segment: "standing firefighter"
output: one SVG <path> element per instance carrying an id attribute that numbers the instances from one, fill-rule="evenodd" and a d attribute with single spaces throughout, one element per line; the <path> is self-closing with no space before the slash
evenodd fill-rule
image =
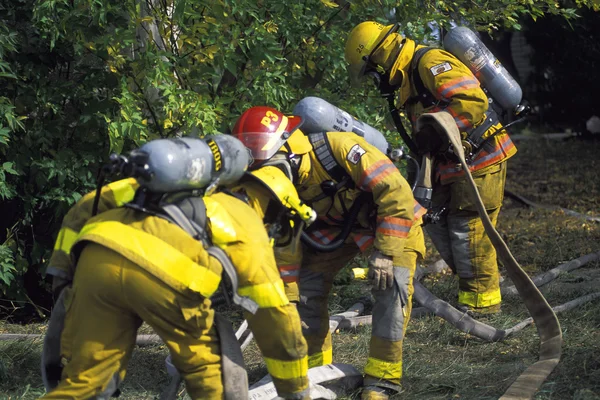
<path id="1" fill-rule="evenodd" d="M 55 277 L 56 294 L 60 293 L 55 310 L 64 305 L 65 315 L 60 341 L 59 359 L 56 363 L 56 350 L 46 345 L 52 338 L 47 336 L 44 351 L 43 374 L 49 392 L 44 399 L 72 399 L 109 398 L 122 380 L 135 343 L 137 330 L 144 321 L 151 326 L 170 350 L 173 363 L 185 381 L 188 394 L 195 399 L 247 399 L 248 385 L 239 348 L 230 326 L 212 307 L 209 298 L 223 285 L 231 287 L 233 301 L 242 306 L 280 397 L 288 399 L 309 399 L 308 388 L 306 346 L 296 309 L 287 299 L 276 267 L 272 249 L 262 222 L 247 204 L 224 192 L 200 196 L 204 189 L 218 183 L 232 185 L 242 176 L 248 163 L 248 153 L 241 143 L 228 136 L 218 135 L 207 140 L 193 139 L 159 140 L 147 143 L 119 167 L 121 171 L 134 171 L 131 178 L 112 183 L 102 188 L 97 204 L 98 214 L 93 216 L 94 192 L 84 196 L 65 217 L 48 272 Z M 237 372 L 233 380 L 227 375 L 232 371 Z"/>
<path id="2" fill-rule="evenodd" d="M 506 160 L 516 153 L 516 148 L 498 120 L 494 110 L 488 108 L 488 98 L 473 73 L 448 51 L 421 46 L 397 32 L 398 25 L 384 26 L 375 22 L 363 22 L 352 30 L 346 42 L 345 54 L 352 80 L 356 82 L 367 76 L 373 77 L 383 95 L 391 101 L 392 115 L 399 119 L 396 108 L 404 109 L 412 123 L 414 133 L 418 117 L 425 113 L 447 112 L 451 115 L 459 128 L 472 173 L 490 218 L 495 225 L 502 203 L 506 172 Z M 424 199 L 423 204 L 435 211 L 445 210 L 437 224 L 428 224 L 426 228 L 442 257 L 459 277 L 458 303 L 460 308 L 478 313 L 499 312 L 501 300 L 496 253 L 484 229 L 468 189 L 465 175 L 452 151 L 446 138 L 426 126 L 408 140 L 418 155 L 434 161 L 433 193 L 430 204 L 415 191 L 415 197 Z"/>
<path id="3" fill-rule="evenodd" d="M 296 261 L 299 265 L 299 310 L 309 351 L 309 368 L 332 363 L 332 348 L 327 301 L 335 275 L 359 252 L 374 247 L 369 263 L 369 278 L 372 284 L 375 301 L 373 309 L 373 328 L 369 356 L 365 368 L 363 399 L 386 399 L 389 393 L 399 392 L 402 372 L 402 345 L 411 310 L 412 280 L 417 260 L 423 256 L 425 251 L 421 225 L 422 208 L 414 200 L 410 187 L 390 160 L 376 148 L 354 133 L 346 132 L 334 132 L 305 135 L 299 130 L 302 120 L 296 116 L 286 116 L 271 107 L 252 107 L 238 119 L 232 133 L 249 148 L 254 159 L 251 169 L 275 165 L 292 178 L 300 198 L 317 212 L 318 219 L 303 237 L 302 251 Z M 350 236 L 339 234 L 352 230 Z"/>

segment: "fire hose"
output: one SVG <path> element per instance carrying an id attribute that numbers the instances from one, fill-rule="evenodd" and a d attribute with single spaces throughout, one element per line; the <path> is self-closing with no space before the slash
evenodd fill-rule
<path id="1" fill-rule="evenodd" d="M 454 120 L 450 114 L 445 112 L 421 115 L 417 123 L 417 130 L 424 125 L 430 125 L 436 129 L 438 133 L 446 135 L 459 159 L 472 192 L 476 199 L 476 205 L 486 233 L 489 237 L 512 282 L 517 290 L 537 327 L 540 340 L 539 360 L 525 370 L 511 385 L 500 399 L 505 400 L 530 399 L 553 370 L 560 360 L 562 348 L 562 334 L 559 322 L 554 312 L 544 297 L 526 273 L 520 266 L 511 253 L 506 244 L 494 227 L 486 211 L 466 161 L 460 139 L 460 133 Z M 440 308 L 436 308 L 436 302 L 428 303 L 422 285 L 416 284 L 414 298 L 421 304 L 435 312 L 442 312 Z M 450 311 L 447 319 L 456 320 L 456 316 Z M 465 315 L 457 310 L 460 314 L 458 321 Z M 493 337 L 498 334 L 493 333 Z"/>

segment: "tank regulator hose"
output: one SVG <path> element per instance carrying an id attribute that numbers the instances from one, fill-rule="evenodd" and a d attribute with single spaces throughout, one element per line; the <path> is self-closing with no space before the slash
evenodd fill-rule
<path id="1" fill-rule="evenodd" d="M 301 234 L 301 241 L 310 248 L 316 251 L 327 253 L 332 252 L 341 247 L 348 237 L 352 230 L 354 224 L 362 207 L 366 202 L 369 196 L 369 193 L 363 191 L 354 202 L 348 213 L 347 219 L 345 221 L 339 234 L 327 244 L 323 244 L 318 242 L 309 236 L 304 230 Z"/>

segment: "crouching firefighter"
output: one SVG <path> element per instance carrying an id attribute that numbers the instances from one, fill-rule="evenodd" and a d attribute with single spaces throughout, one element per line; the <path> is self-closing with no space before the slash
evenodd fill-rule
<path id="1" fill-rule="evenodd" d="M 327 301 L 335 275 L 361 251 L 374 247 L 369 263 L 369 275 L 375 300 L 373 311 L 373 328 L 369 356 L 365 368 L 363 399 L 384 399 L 390 394 L 399 391 L 402 372 L 402 344 L 411 309 L 412 281 L 417 261 L 425 252 L 421 223 L 421 217 L 425 210 L 414 200 L 410 187 L 397 169 L 386 156 L 362 138 L 351 132 L 325 132 L 306 135 L 300 130 L 302 119 L 297 116 L 287 116 L 270 107 L 252 107 L 242 114 L 234 126 L 232 134 L 243 142 L 250 150 L 254 159 L 251 169 L 273 166 L 281 169 L 292 179 L 301 199 L 316 211 L 318 218 L 302 235 L 300 258 L 298 308 L 302 321 L 309 354 L 309 368 L 332 363 L 332 348 Z"/>
<path id="2" fill-rule="evenodd" d="M 307 350 L 296 308 L 287 300 L 263 223 L 246 203 L 224 191 L 216 192 L 215 187 L 235 184 L 245 173 L 249 159 L 247 149 L 231 136 L 217 135 L 203 139 L 163 139 L 150 142 L 128 155 L 112 157 L 111 171 L 129 177 L 107 185 L 83 197 L 65 217 L 48 270 L 54 276 L 57 299 L 44 345 L 42 373 L 48 392 L 43 399 L 106 399 L 113 394 L 124 377 L 140 325 L 144 322 L 151 326 L 169 349 L 173 363 L 185 381 L 187 391 L 192 399 L 248 399 L 248 383 L 239 346 L 230 324 L 212 308 L 210 297 L 221 287 L 227 287 L 234 303 L 241 306 L 253 332 L 279 396 L 288 399 L 308 399 Z"/>
<path id="3" fill-rule="evenodd" d="M 464 173 L 447 140 L 428 125 L 418 133 L 415 125 L 419 116 L 425 113 L 445 112 L 450 114 L 459 128 L 471 171 L 491 220 L 495 225 L 502 204 L 506 172 L 506 161 L 516 153 L 516 148 L 500 122 L 494 109 L 489 106 L 488 96 L 471 70 L 449 51 L 422 46 L 398 33 L 399 24 L 387 26 L 374 22 L 363 22 L 352 30 L 346 42 L 345 54 L 352 80 L 356 82 L 366 77 L 373 77 L 383 96 L 387 98 L 392 116 L 404 140 L 414 154 L 422 157 L 424 167 L 414 195 L 425 207 L 438 213 L 439 222 L 425 226 L 435 246 L 445 261 L 459 277 L 458 303 L 460 308 L 478 313 L 489 313 L 499 311 L 501 301 L 498 266 L 494 247 L 485 232 L 474 202 L 470 195 Z M 398 109 L 404 109 L 412 123 L 415 134 L 412 138 L 404 131 Z M 480 45 L 472 45 L 469 55 L 480 64 L 483 59 Z M 481 70 L 477 78 L 484 78 L 486 72 L 497 73 L 499 67 L 495 64 Z"/>
<path id="4" fill-rule="evenodd" d="M 303 228 L 313 223 L 317 217 L 316 212 L 301 200 L 292 181 L 292 176 L 286 174 L 285 170 L 273 165 L 266 165 L 252 170 L 240 179 L 239 185 L 231 190 L 243 198 L 258 214 L 262 218 L 273 247 L 275 258 L 281 279 L 284 283 L 286 295 L 291 302 L 295 303 L 299 301 L 298 283 L 302 253 L 300 241 Z"/>

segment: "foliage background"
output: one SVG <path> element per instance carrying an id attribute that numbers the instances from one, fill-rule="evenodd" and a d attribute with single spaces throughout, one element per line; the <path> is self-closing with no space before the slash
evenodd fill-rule
<path id="1" fill-rule="evenodd" d="M 297 100 L 312 94 L 325 98 L 385 132 L 385 105 L 372 90 L 350 88 L 343 58 L 344 41 L 351 28 L 363 20 L 374 19 L 384 22 L 391 9 L 406 33 L 420 40 L 430 33 L 427 23 L 435 20 L 445 27 L 450 19 L 463 21 L 491 34 L 498 29 L 520 29 L 522 19 L 549 14 L 573 19 L 577 7 L 598 9 L 597 0 L 579 0 L 571 5 L 548 0 L 436 0 L 399 2 L 387 0 L 308 0 L 304 1 L 246 0 L 13 0 L 0 3 L 0 229 L 0 287 L 3 297 L 42 305 L 49 304 L 48 285 L 42 278 L 60 221 L 68 208 L 94 186 L 96 170 L 112 151 L 125 151 L 152 138 L 228 132 L 241 112 L 251 105 L 265 104 L 290 112 Z M 400 139 L 386 131 L 393 142 Z"/>

